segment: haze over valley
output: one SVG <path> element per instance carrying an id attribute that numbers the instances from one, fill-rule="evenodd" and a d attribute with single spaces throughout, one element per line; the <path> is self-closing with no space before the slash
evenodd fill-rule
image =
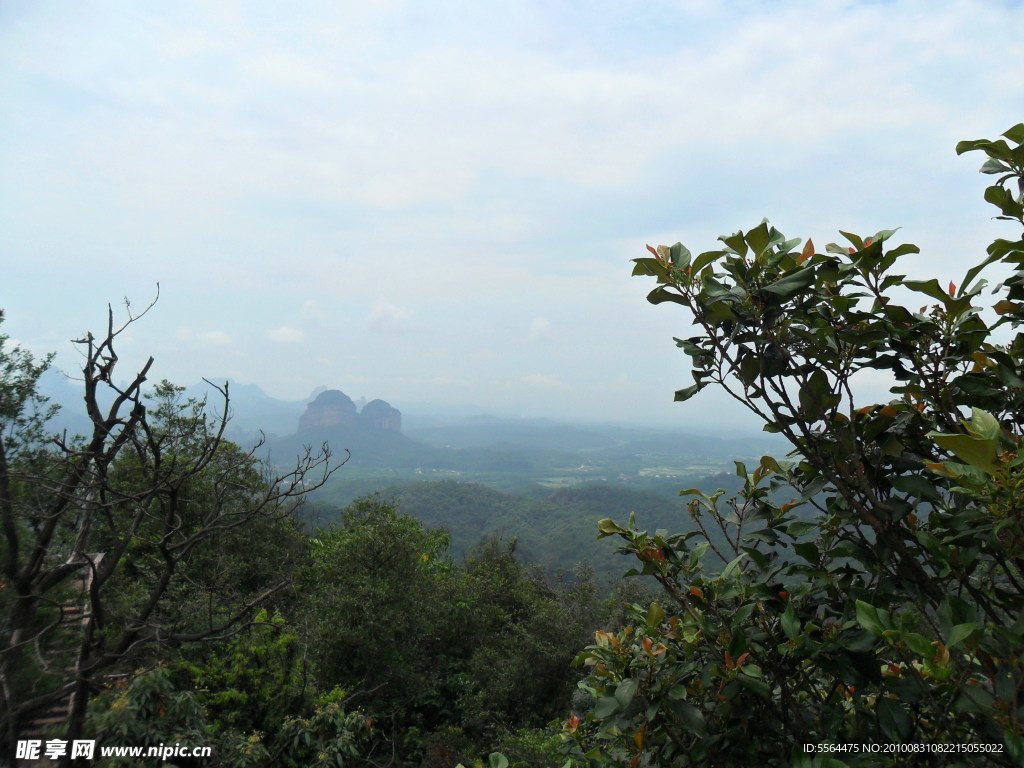
<path id="1" fill-rule="evenodd" d="M 610 542 L 597 542 L 596 520 L 606 517 L 624 519 L 636 511 L 639 524 L 650 529 L 685 526 L 688 518 L 678 491 L 689 488 L 736 487 L 735 460 L 756 464 L 761 455 L 784 452 L 782 442 L 762 432 L 731 438 L 670 429 L 542 418 L 519 418 L 472 412 L 474 406 L 431 408 L 421 403 L 417 412 L 407 414 L 380 399 L 352 398 L 340 390 L 319 385 L 305 400 L 287 401 L 271 398 L 257 385 L 227 381 L 231 402 L 227 436 L 247 448 L 264 439 L 259 452 L 272 464 L 287 465 L 307 447 L 329 445 L 335 465 L 344 463 L 324 487 L 312 493 L 306 512 L 308 524 L 316 526 L 333 523 L 339 510 L 361 496 L 376 494 L 395 500 L 401 509 L 432 527 L 444 527 L 451 533 L 453 553 L 462 557 L 485 535 L 517 539 L 521 557 L 551 570 L 580 559 L 611 576 L 623 568 Z M 53 369 L 43 377 L 43 391 L 62 408 L 52 427 L 84 433 L 88 421 L 76 411 L 79 382 Z M 210 413 L 220 413 L 221 394 L 203 381 L 186 388 L 185 396 L 207 398 Z"/>

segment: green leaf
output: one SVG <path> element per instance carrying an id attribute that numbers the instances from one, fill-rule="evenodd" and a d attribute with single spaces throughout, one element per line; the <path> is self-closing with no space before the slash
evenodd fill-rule
<path id="1" fill-rule="evenodd" d="M 883 242 L 891 238 L 900 228 L 898 227 L 879 231 L 871 238 L 873 242 Z"/>
<path id="2" fill-rule="evenodd" d="M 1018 123 L 1002 134 L 1005 137 L 1018 144 L 1024 143 L 1024 123 Z"/>
<path id="3" fill-rule="evenodd" d="M 976 407 L 972 407 L 972 416 L 968 424 L 971 432 L 979 436 L 988 440 L 997 440 L 1002 432 L 999 422 L 993 415 Z"/>
<path id="4" fill-rule="evenodd" d="M 1021 764 L 1024 764 L 1024 737 L 1014 733 L 1012 730 L 1008 729 L 1003 732 L 1004 743 L 1011 758 Z"/>
<path id="5" fill-rule="evenodd" d="M 675 701 L 671 706 L 672 711 L 679 719 L 685 728 L 701 737 L 706 736 L 708 732 L 706 722 L 702 712 L 695 706 L 689 702 L 681 701 Z"/>
<path id="6" fill-rule="evenodd" d="M 691 257 L 690 252 L 682 243 L 678 242 L 670 247 L 670 260 L 672 264 L 679 268 L 684 268 L 689 265 Z"/>
<path id="7" fill-rule="evenodd" d="M 781 624 L 783 631 L 789 639 L 794 639 L 800 635 L 801 623 L 797 617 L 793 608 L 792 602 L 788 602 L 786 608 L 781 617 Z"/>
<path id="8" fill-rule="evenodd" d="M 812 541 L 798 543 L 793 545 L 794 551 L 802 558 L 812 565 L 818 566 L 821 561 L 821 554 L 816 544 Z"/>
<path id="9" fill-rule="evenodd" d="M 722 236 L 717 239 L 725 243 L 728 247 L 741 256 L 745 256 L 748 250 L 747 245 L 743 237 L 743 233 L 739 231 L 729 236 Z"/>
<path id="10" fill-rule="evenodd" d="M 898 246 L 891 250 L 886 252 L 888 256 L 896 258 L 912 253 L 920 253 L 920 247 L 910 243 L 906 243 Z"/>
<path id="11" fill-rule="evenodd" d="M 844 236 L 848 241 L 850 241 L 857 250 L 862 250 L 864 247 L 864 243 L 862 239 L 857 235 L 840 230 L 840 234 Z"/>
<path id="12" fill-rule="evenodd" d="M 831 392 L 831 383 L 823 370 L 817 369 L 812 373 L 807 382 L 799 391 L 799 400 L 806 419 L 811 422 L 821 419 L 826 411 L 838 403 L 841 398 Z"/>
<path id="13" fill-rule="evenodd" d="M 1012 193 L 1007 189 L 997 186 L 990 186 L 985 191 L 983 199 L 999 208 L 1004 215 L 1011 216 L 1019 215 L 1021 208 L 1021 204 L 1017 202 Z"/>
<path id="14" fill-rule="evenodd" d="M 700 340 L 699 338 L 682 339 L 674 338 L 677 347 L 681 348 L 689 357 L 695 357 L 703 354 L 703 350 L 696 342 Z"/>
<path id="15" fill-rule="evenodd" d="M 599 699 L 596 704 L 593 711 L 595 716 L 599 719 L 606 719 L 617 711 L 619 705 L 617 699 L 612 696 L 607 696 Z"/>
<path id="16" fill-rule="evenodd" d="M 737 569 L 741 561 L 748 556 L 746 553 L 742 553 L 727 564 L 725 568 L 722 572 L 721 577 L 723 579 L 727 578 L 733 571 Z"/>
<path id="17" fill-rule="evenodd" d="M 903 632 L 900 637 L 912 651 L 925 658 L 930 658 L 934 655 L 935 647 L 930 639 L 919 634 L 910 632 Z"/>
<path id="18" fill-rule="evenodd" d="M 754 384 L 762 368 L 762 363 L 761 358 L 752 353 L 744 355 L 740 360 L 738 367 L 738 373 L 742 382 L 748 387 Z"/>
<path id="19" fill-rule="evenodd" d="M 1002 161 L 995 159 L 989 159 L 979 169 L 982 174 L 999 174 L 1011 171 L 1011 169 Z"/>
<path id="20" fill-rule="evenodd" d="M 655 276 L 659 274 L 660 265 L 658 265 L 656 260 L 651 258 L 638 258 L 632 260 L 635 265 L 632 271 L 632 276 Z"/>
<path id="21" fill-rule="evenodd" d="M 621 681 L 616 688 L 614 695 L 615 700 L 622 709 L 626 709 L 632 701 L 639 687 L 639 679 L 635 678 L 628 678 Z"/>
<path id="22" fill-rule="evenodd" d="M 508 768 L 509 762 L 507 758 L 501 753 L 494 752 L 489 755 L 489 768 Z"/>
<path id="23" fill-rule="evenodd" d="M 900 702 L 881 695 L 877 703 L 877 714 L 880 727 L 889 738 L 895 742 L 905 741 L 912 731 L 912 720 Z"/>
<path id="24" fill-rule="evenodd" d="M 988 256 L 987 258 L 967 272 L 961 284 L 963 289 L 967 290 L 979 273 L 987 266 L 992 263 L 997 261 L 1001 258 L 1001 254 L 996 253 Z"/>
<path id="25" fill-rule="evenodd" d="M 746 603 L 736 610 L 732 617 L 732 625 L 734 629 L 734 632 L 740 629 L 754 611 L 756 606 L 754 603 Z"/>
<path id="26" fill-rule="evenodd" d="M 989 474 L 994 473 L 995 469 L 994 463 L 997 452 L 997 441 L 993 439 L 981 439 L 970 435 L 960 434 L 945 434 L 932 431 L 927 434 L 943 448 L 953 453 L 964 462 Z"/>
<path id="27" fill-rule="evenodd" d="M 691 398 L 703 388 L 701 384 L 696 384 L 676 391 L 674 395 L 674 402 L 680 402 L 685 401 Z"/>
<path id="28" fill-rule="evenodd" d="M 646 615 L 646 623 L 649 628 L 656 628 L 664 618 L 666 614 L 665 609 L 661 607 L 658 603 L 655 602 L 650 605 Z"/>
<path id="29" fill-rule="evenodd" d="M 598 522 L 598 530 L 602 536 L 624 533 L 627 531 L 609 518 L 604 518 Z"/>
<path id="30" fill-rule="evenodd" d="M 951 648 L 959 644 L 969 637 L 978 627 L 977 623 L 970 622 L 954 625 L 948 634 L 946 645 Z"/>
<path id="31" fill-rule="evenodd" d="M 994 141 L 983 139 L 979 140 L 960 141 L 956 146 L 957 155 L 965 152 L 980 149 L 991 157 L 995 157 L 1006 160 L 1012 160 L 1012 155 L 1011 150 L 1005 141 L 999 140 Z"/>
<path id="32" fill-rule="evenodd" d="M 770 236 L 766 220 L 746 233 L 745 239 L 747 243 L 753 250 L 755 256 L 760 256 L 766 249 L 770 241 Z"/>
<path id="33" fill-rule="evenodd" d="M 894 488 L 917 498 L 932 501 L 938 501 L 941 497 L 934 483 L 920 475 L 903 475 L 890 479 Z"/>
<path id="34" fill-rule="evenodd" d="M 716 299 L 730 295 L 729 290 L 725 285 L 716 280 L 714 276 L 706 273 L 702 276 L 702 292 L 704 296 L 710 299 Z"/>
<path id="35" fill-rule="evenodd" d="M 888 621 L 882 621 L 888 616 L 883 616 L 884 612 L 865 602 L 860 600 L 856 600 L 856 611 L 857 621 L 861 626 L 877 635 L 881 635 L 888 628 Z"/>
<path id="36" fill-rule="evenodd" d="M 658 305 L 665 302 L 669 302 L 676 303 L 683 306 L 688 307 L 689 303 L 688 299 L 678 293 L 669 290 L 663 286 L 659 286 L 651 291 L 646 298 L 651 304 Z"/>
<path id="37" fill-rule="evenodd" d="M 781 301 L 787 301 L 808 287 L 814 280 L 814 268 L 808 265 L 787 273 L 763 289 L 766 292 L 778 296 Z"/>
<path id="38" fill-rule="evenodd" d="M 958 142 L 955 148 L 956 154 L 960 155 L 970 151 L 974 151 L 978 149 L 983 149 L 992 143 L 991 141 L 984 139 L 978 140 L 965 140 Z"/>
<path id="39" fill-rule="evenodd" d="M 750 676 L 740 671 L 735 678 L 740 684 L 761 698 L 767 699 L 771 699 L 771 690 L 767 684 L 762 680 Z"/>
<path id="40" fill-rule="evenodd" d="M 789 536 L 796 537 L 802 536 L 818 528 L 817 523 L 804 521 L 795 521 L 786 528 L 786 532 Z"/>
<path id="41" fill-rule="evenodd" d="M 691 269 L 693 273 L 697 273 L 704 267 L 712 263 L 725 254 L 725 251 L 717 250 L 715 251 L 709 251 L 701 253 L 691 264 Z"/>
<path id="42" fill-rule="evenodd" d="M 840 640 L 840 645 L 851 652 L 858 653 L 865 653 L 874 649 L 877 644 L 877 634 L 869 630 L 863 630 L 859 632 L 845 632 Z"/>
<path id="43" fill-rule="evenodd" d="M 937 279 L 933 279 L 926 281 L 919 281 L 909 280 L 904 282 L 904 286 L 916 292 L 923 293 L 941 302 L 944 306 L 948 306 L 951 302 L 951 298 L 947 291 L 940 286 Z"/>

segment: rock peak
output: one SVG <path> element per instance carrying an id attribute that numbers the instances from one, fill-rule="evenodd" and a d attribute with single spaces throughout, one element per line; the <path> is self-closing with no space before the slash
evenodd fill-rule
<path id="1" fill-rule="evenodd" d="M 307 407 L 299 421 L 299 432 L 317 428 L 339 426 L 352 426 L 355 422 L 357 412 L 355 404 L 349 397 L 339 390 L 324 390 Z"/>
<path id="2" fill-rule="evenodd" d="M 336 389 L 325 389 L 319 393 L 313 401 L 308 404 L 305 412 L 299 420 L 299 431 L 303 432 L 315 429 L 340 426 L 399 432 L 401 431 L 401 413 L 379 398 L 365 404 L 360 412 L 350 397 Z"/>

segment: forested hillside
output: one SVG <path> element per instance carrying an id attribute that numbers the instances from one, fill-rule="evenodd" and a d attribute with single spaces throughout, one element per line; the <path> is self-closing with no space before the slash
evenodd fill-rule
<path id="1" fill-rule="evenodd" d="M 430 527 L 444 527 L 451 537 L 451 551 L 456 558 L 464 557 L 482 537 L 496 537 L 516 541 L 516 554 L 526 563 L 539 566 L 552 575 L 584 563 L 604 578 L 618 578 L 623 569 L 623 560 L 610 541 L 599 540 L 595 531 L 595 521 L 605 517 L 627 517 L 634 513 L 639 523 L 651 530 L 670 527 L 679 530 L 697 530 L 676 490 L 671 496 L 599 484 L 568 487 L 556 490 L 544 489 L 532 495 L 501 492 L 477 483 L 466 483 L 449 479 L 391 485 L 375 491 L 377 496 Z M 314 502 L 308 509 L 308 522 L 315 526 L 331 519 L 335 508 Z M 740 481 L 735 475 L 706 478 L 702 486 L 710 492 L 719 487 L 736 488 Z"/>

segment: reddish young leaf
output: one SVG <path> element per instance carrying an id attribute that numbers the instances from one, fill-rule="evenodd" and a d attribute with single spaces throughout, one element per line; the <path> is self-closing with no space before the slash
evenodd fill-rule
<path id="1" fill-rule="evenodd" d="M 797 259 L 798 263 L 802 263 L 811 257 L 815 252 L 813 240 L 809 237 L 802 250 L 800 257 Z"/>

